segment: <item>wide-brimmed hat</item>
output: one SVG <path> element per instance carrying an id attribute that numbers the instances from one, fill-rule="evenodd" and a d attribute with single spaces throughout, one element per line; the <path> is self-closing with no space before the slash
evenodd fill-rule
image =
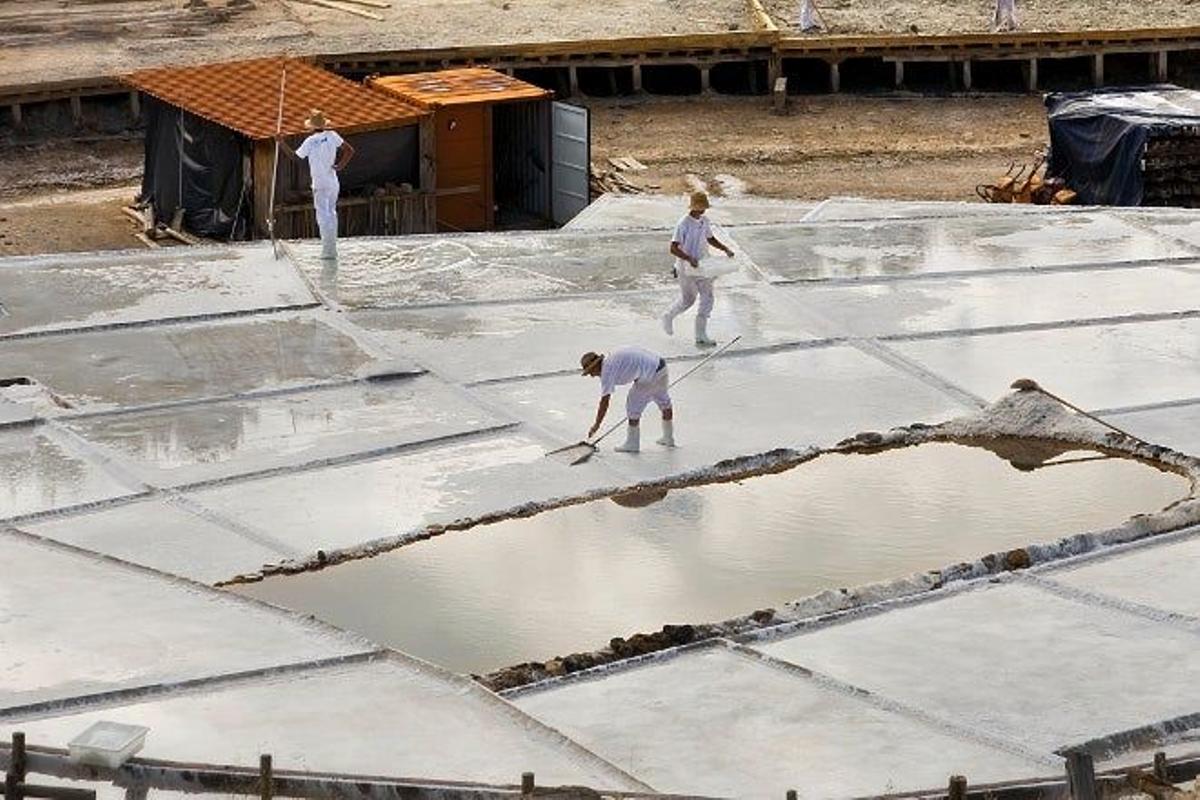
<path id="1" fill-rule="evenodd" d="M 599 354 L 590 351 L 582 355 L 580 360 L 581 374 L 588 375 L 589 371 L 598 363 L 601 362 L 603 357 Z"/>
<path id="2" fill-rule="evenodd" d="M 691 193 L 689 206 L 690 210 L 707 210 L 710 206 L 709 198 L 706 192 L 700 191 Z"/>
<path id="3" fill-rule="evenodd" d="M 329 127 L 329 123 L 323 113 L 320 109 L 313 109 L 304 123 L 305 129 L 324 129 Z"/>

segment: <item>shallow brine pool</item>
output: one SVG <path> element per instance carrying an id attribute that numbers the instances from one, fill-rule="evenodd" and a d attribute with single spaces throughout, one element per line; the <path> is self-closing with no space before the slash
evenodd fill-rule
<path id="1" fill-rule="evenodd" d="M 1157 511 L 1189 493 L 1186 479 L 1137 461 L 1078 451 L 1055 455 L 1049 463 L 1020 445 L 1004 454 L 1025 466 L 1019 470 L 987 449 L 938 443 L 868 454 L 828 454 L 783 473 L 621 499 L 633 508 L 607 499 L 442 535 L 375 557 L 305 574 L 274 577 L 236 591 L 310 614 L 458 672 L 483 672 L 508 665 L 602 647 L 611 637 L 656 630 L 664 624 L 720 621 L 829 589 L 895 578 L 997 551 L 1118 525 L 1136 513 Z"/>

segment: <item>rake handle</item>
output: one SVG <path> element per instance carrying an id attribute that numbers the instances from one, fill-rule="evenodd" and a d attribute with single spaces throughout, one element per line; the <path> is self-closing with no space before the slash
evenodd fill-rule
<path id="1" fill-rule="evenodd" d="M 275 224 L 275 201 L 280 149 L 280 143 L 276 137 L 272 169 L 272 178 L 269 197 L 269 211 L 267 223 L 271 238 L 273 250 L 276 258 L 278 258 L 278 251 Z M 286 63 L 283 63 L 281 72 L 276 132 L 277 137 L 281 135 L 286 83 Z"/>
<path id="2" fill-rule="evenodd" d="M 675 379 L 668 385 L 668 389 L 672 388 L 699 369 L 711 360 L 726 350 L 742 338 L 740 334 L 732 339 L 727 343 L 704 358 L 685 373 Z M 598 437 L 590 442 L 592 446 L 596 445 L 628 421 L 628 416 L 626 416 L 604 432 Z"/>

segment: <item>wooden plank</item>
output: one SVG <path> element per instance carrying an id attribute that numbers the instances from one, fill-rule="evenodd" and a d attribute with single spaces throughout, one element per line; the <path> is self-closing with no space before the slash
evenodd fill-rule
<path id="1" fill-rule="evenodd" d="M 354 15 L 377 21 L 383 21 L 384 17 L 378 14 L 355 7 L 336 0 L 291 0 L 291 2 L 296 2 L 345 12 Z"/>

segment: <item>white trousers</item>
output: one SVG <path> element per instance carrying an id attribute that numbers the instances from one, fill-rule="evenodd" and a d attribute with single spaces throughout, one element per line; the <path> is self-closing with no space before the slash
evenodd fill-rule
<path id="1" fill-rule="evenodd" d="M 667 316 L 672 320 L 695 303 L 698 297 L 700 302 L 697 311 L 697 316 L 706 319 L 710 316 L 714 304 L 713 289 L 713 280 L 709 278 L 699 278 L 688 274 L 688 270 L 694 269 L 684 261 L 677 268 L 681 296 L 668 311 Z"/>
<path id="2" fill-rule="evenodd" d="M 664 367 L 655 373 L 651 378 L 635 380 L 629 389 L 626 400 L 627 419 L 638 421 L 646 406 L 652 401 L 663 411 L 671 409 L 672 404 L 668 389 L 669 385 L 668 369 Z"/>
<path id="3" fill-rule="evenodd" d="M 336 258 L 336 244 L 338 227 L 337 220 L 337 202 L 340 188 L 338 184 L 334 184 L 327 186 L 313 186 L 313 198 L 317 224 L 322 245 L 322 258 Z"/>

